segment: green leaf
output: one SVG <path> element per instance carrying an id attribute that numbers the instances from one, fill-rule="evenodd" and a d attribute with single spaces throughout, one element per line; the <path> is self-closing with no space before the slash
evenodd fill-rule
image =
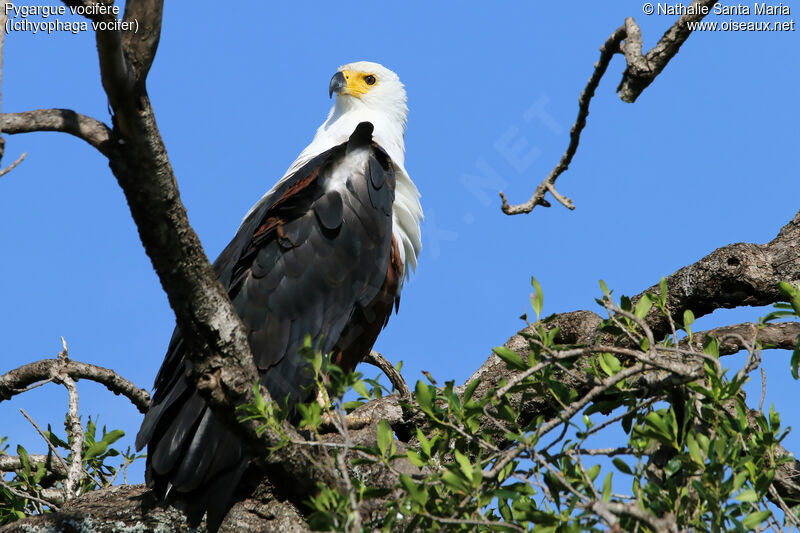
<path id="1" fill-rule="evenodd" d="M 620 362 L 612 353 L 603 352 L 598 355 L 598 363 L 600 364 L 601 368 L 608 376 L 612 376 L 619 372 L 622 367 Z"/>
<path id="2" fill-rule="evenodd" d="M 400 474 L 400 480 L 401 484 L 414 502 L 424 507 L 428 499 L 428 494 L 424 487 L 425 486 L 418 485 L 412 478 L 405 474 Z"/>
<path id="3" fill-rule="evenodd" d="M 603 486 L 602 493 L 602 500 L 607 502 L 610 500 L 612 488 L 612 480 L 613 472 L 609 472 L 605 479 Z"/>
<path id="4" fill-rule="evenodd" d="M 642 319 L 646 316 L 653 304 L 653 302 L 648 294 L 644 294 L 637 302 L 634 309 L 634 314 L 637 318 Z"/>
<path id="5" fill-rule="evenodd" d="M 84 460 L 87 461 L 97 456 L 102 455 L 106 451 L 108 447 L 107 443 L 101 440 L 101 441 L 95 443 L 90 446 L 89 447 L 84 455 Z"/>
<path id="6" fill-rule="evenodd" d="M 494 348 L 493 347 L 493 352 L 505 362 L 509 369 L 514 370 L 523 370 L 528 368 L 528 364 L 517 354 L 505 346 L 499 346 Z"/>
<path id="7" fill-rule="evenodd" d="M 735 499 L 744 502 L 755 502 L 759 500 L 759 496 L 754 489 L 748 489 L 743 491 L 735 497 Z"/>
<path id="8" fill-rule="evenodd" d="M 125 432 L 123 430 L 117 429 L 105 434 L 102 439 L 102 442 L 106 442 L 109 446 L 124 436 Z"/>
<path id="9" fill-rule="evenodd" d="M 26 450 L 23 446 L 19 445 L 17 447 L 17 454 L 20 460 L 21 465 L 23 470 L 28 473 L 31 471 L 31 466 L 28 452 Z"/>
<path id="10" fill-rule="evenodd" d="M 697 441 L 692 433 L 688 433 L 686 441 L 690 456 L 694 462 L 700 465 L 704 465 L 704 459 L 701 451 L 698 445 Z"/>
<path id="11" fill-rule="evenodd" d="M 793 309 L 796 314 L 800 315 L 800 290 L 788 283 L 781 281 L 778 285 L 779 290 L 788 298 Z"/>
<path id="12" fill-rule="evenodd" d="M 406 454 L 409 461 L 413 464 L 418 467 L 422 467 L 426 465 L 426 462 L 420 454 L 414 450 L 409 449 Z"/>
<path id="13" fill-rule="evenodd" d="M 543 306 L 543 292 L 540 285 L 536 279 L 533 275 L 531 278 L 531 283 L 534 289 L 534 293 L 531 296 L 531 303 L 536 315 L 538 321 L 540 317 Z"/>
<path id="14" fill-rule="evenodd" d="M 453 490 L 457 492 L 470 492 L 469 488 L 460 477 L 456 475 L 453 471 L 447 470 L 442 474 L 441 478 L 444 483 Z"/>
<path id="15" fill-rule="evenodd" d="M 745 529 L 752 530 L 764 522 L 771 514 L 771 512 L 767 510 L 758 511 L 748 514 L 746 518 L 742 521 L 742 525 Z"/>
<path id="16" fill-rule="evenodd" d="M 771 404 L 769 414 L 769 418 L 770 428 L 772 432 L 777 433 L 780 427 L 780 417 L 779 412 L 775 411 L 774 404 Z"/>
<path id="17" fill-rule="evenodd" d="M 610 292 L 605 282 L 602 279 L 598 281 L 601 289 L 606 296 L 610 297 Z"/>
<path id="18" fill-rule="evenodd" d="M 391 442 L 393 437 L 393 433 L 391 429 L 386 420 L 381 420 L 378 425 L 377 430 L 377 439 L 378 447 L 380 451 L 382 456 L 386 456 L 386 453 L 389 448 Z"/>
<path id="19" fill-rule="evenodd" d="M 417 438 L 421 449 L 426 456 L 431 456 L 431 440 L 427 439 L 423 431 L 418 426 L 417 430 Z"/>
<path id="20" fill-rule="evenodd" d="M 468 480 L 473 481 L 473 477 L 474 471 L 473 467 L 468 458 L 461 453 L 457 450 L 455 450 L 455 458 L 462 472 Z"/>
<path id="21" fill-rule="evenodd" d="M 415 387 L 415 399 L 422 410 L 427 413 L 432 413 L 433 406 L 431 392 L 428 385 L 419 380 L 418 380 Z"/>
<path id="22" fill-rule="evenodd" d="M 690 325 L 695 322 L 695 317 L 692 311 L 688 309 L 684 311 L 683 317 L 683 321 L 684 329 L 690 332 Z"/>
<path id="23" fill-rule="evenodd" d="M 371 397 L 367 389 L 366 384 L 360 380 L 353 383 L 352 388 L 362 397 L 368 399 Z"/>
<path id="24" fill-rule="evenodd" d="M 463 399 L 464 404 L 468 403 L 477 387 L 480 383 L 480 379 L 476 379 L 468 384 L 464 392 Z"/>
<path id="25" fill-rule="evenodd" d="M 748 476 L 748 471 L 740 471 L 734 478 L 733 484 L 730 492 L 735 492 L 741 488 L 745 482 Z"/>
<path id="26" fill-rule="evenodd" d="M 704 353 L 718 358 L 719 356 L 719 341 L 715 338 L 708 338 L 703 350 Z"/>
<path id="27" fill-rule="evenodd" d="M 795 348 L 792 354 L 790 364 L 791 374 L 794 379 L 797 380 L 799 376 L 798 369 L 800 365 L 800 343 Z"/>
<path id="28" fill-rule="evenodd" d="M 617 469 L 626 474 L 630 475 L 634 474 L 630 467 L 625 461 L 618 457 L 612 460 L 613 464 L 617 467 Z"/>
<path id="29" fill-rule="evenodd" d="M 593 481 L 599 474 L 601 470 L 601 465 L 598 464 L 591 467 L 587 472 L 587 476 Z"/>

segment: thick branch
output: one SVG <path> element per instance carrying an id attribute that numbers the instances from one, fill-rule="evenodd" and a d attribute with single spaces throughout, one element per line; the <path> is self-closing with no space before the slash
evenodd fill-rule
<path id="1" fill-rule="evenodd" d="M 134 80 L 134 73 L 125 53 L 121 31 L 114 24 L 117 20 L 115 15 L 104 9 L 94 10 L 88 9 L 86 17 L 97 23 L 108 24 L 106 28 L 101 27 L 96 32 L 96 38 L 102 83 L 112 108 L 116 108 L 132 95 Z M 113 5 L 113 0 L 109 2 L 86 0 L 63 0 L 66 5 L 75 7 L 108 6 Z"/>
<path id="2" fill-rule="evenodd" d="M 142 485 L 123 485 L 101 489 L 84 495 L 68 502 L 56 512 L 29 517 L 0 528 L 1 533 L 18 533 L 34 531 L 159 531 L 174 533 L 187 533 L 206 530 L 189 528 L 183 513 L 174 507 L 161 505 L 156 500 L 151 492 Z M 282 531 L 296 533 L 309 531 L 302 516 L 294 506 L 276 496 L 268 484 L 263 484 L 255 489 L 250 497 L 236 504 L 223 522 L 222 531 Z"/>
<path id="3" fill-rule="evenodd" d="M 701 21 L 710 11 L 712 7 L 719 0 L 694 0 L 687 8 L 686 14 L 682 15 L 664 34 L 659 41 L 646 55 L 642 54 L 642 42 L 641 31 L 633 18 L 627 18 L 625 24 L 627 36 L 623 51 L 626 58 L 627 66 L 617 90 L 621 99 L 626 102 L 633 103 L 643 91 L 660 73 L 677 53 L 682 45 L 688 38 L 692 31 L 688 24 Z"/>
<path id="4" fill-rule="evenodd" d="M 86 379 L 99 383 L 115 394 L 121 394 L 130 400 L 141 413 L 146 413 L 150 402 L 150 395 L 146 390 L 138 388 L 136 385 L 109 369 L 68 359 L 46 359 L 25 365 L 4 374 L 0 376 L 0 402 L 7 400 L 15 395 L 25 391 L 29 387 L 39 382 L 56 380 L 61 376 L 68 376 L 75 380 Z"/>
<path id="5" fill-rule="evenodd" d="M 580 96 L 578 115 L 571 129 L 569 145 L 558 163 L 549 174 L 536 188 L 530 199 L 523 204 L 510 205 L 503 191 L 499 193 L 502 200 L 501 210 L 508 215 L 513 215 L 530 213 L 538 204 L 549 208 L 550 204 L 544 197 L 549 191 L 557 201 L 569 209 L 574 209 L 573 201 L 557 192 L 555 182 L 562 173 L 567 170 L 578 148 L 581 132 L 585 126 L 589 111 L 589 104 L 613 56 L 621 51 L 626 59 L 626 68 L 617 90 L 621 99 L 626 102 L 633 103 L 643 91 L 667 65 L 690 35 L 689 23 L 700 21 L 718 0 L 694 0 L 687 10 L 663 36 L 655 47 L 643 56 L 641 30 L 633 18 L 628 16 L 623 25 L 614 32 L 600 48 L 601 55 L 587 84 Z"/>
<path id="6" fill-rule="evenodd" d="M 155 56 L 159 44 L 163 10 L 163 0 L 128 0 L 125 4 L 124 20 L 128 22 L 135 22 L 138 28 L 137 32 L 127 32 L 122 35 L 123 43 L 129 61 L 134 71 L 137 82 L 144 83 Z"/>
<path id="7" fill-rule="evenodd" d="M 27 457 L 34 471 L 40 463 L 44 463 L 46 470 L 57 474 L 61 477 L 67 476 L 67 469 L 59 462 L 55 460 L 53 455 L 31 454 Z M 0 455 L 0 473 L 7 472 L 12 472 L 23 468 L 22 462 L 18 456 L 4 455 Z"/>
<path id="8" fill-rule="evenodd" d="M 112 132 L 105 124 L 93 118 L 80 114 L 68 109 L 41 109 L 32 111 L 17 113 L 5 113 L 0 116 L 2 133 L 13 134 L 47 131 L 64 132 L 82 139 L 97 149 L 106 156 L 110 156 Z"/>
<path id="9" fill-rule="evenodd" d="M 797 283 L 800 279 L 800 212 L 779 233 L 773 240 L 766 244 L 737 243 L 720 248 L 695 263 L 682 268 L 667 277 L 668 299 L 673 320 L 680 323 L 685 310 L 691 310 L 697 318 L 720 308 L 732 308 L 742 306 L 762 306 L 785 300 L 777 288 L 778 281 Z M 668 319 L 653 309 L 646 319 L 656 337 L 664 336 L 669 330 Z M 659 285 L 654 285 L 644 292 L 659 293 Z M 641 294 L 632 300 L 637 301 Z"/>
<path id="10" fill-rule="evenodd" d="M 764 326 L 759 330 L 759 325 L 755 323 L 744 323 L 730 326 L 726 326 L 703 332 L 698 332 L 693 334 L 694 348 L 702 351 L 703 340 L 706 336 L 719 339 L 719 352 L 721 356 L 735 354 L 748 348 L 742 341 L 755 339 L 760 342 L 764 348 L 771 348 L 791 350 L 795 347 L 800 330 L 800 323 L 793 322 L 785 323 L 771 323 Z M 688 339 L 684 339 L 680 346 L 688 346 Z"/>

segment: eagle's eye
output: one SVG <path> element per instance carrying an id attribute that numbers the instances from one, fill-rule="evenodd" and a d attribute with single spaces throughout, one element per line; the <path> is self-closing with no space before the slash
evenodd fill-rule
<path id="1" fill-rule="evenodd" d="M 376 82 L 377 81 L 374 75 L 369 75 L 365 76 L 364 80 L 367 85 L 374 85 Z"/>

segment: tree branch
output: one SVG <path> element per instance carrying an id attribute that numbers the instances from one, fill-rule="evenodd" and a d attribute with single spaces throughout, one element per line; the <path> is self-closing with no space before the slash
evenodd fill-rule
<path id="1" fill-rule="evenodd" d="M 0 376 L 0 402 L 8 400 L 14 396 L 23 392 L 29 387 L 39 382 L 46 381 L 52 381 L 62 376 L 68 376 L 75 380 L 86 379 L 99 383 L 115 394 L 121 394 L 130 400 L 141 413 L 146 413 L 150 402 L 150 395 L 146 390 L 138 388 L 135 384 L 120 376 L 111 370 L 91 364 L 75 361 L 67 358 L 61 359 L 57 358 L 43 360 L 27 364 L 4 374 Z"/>
<path id="2" fill-rule="evenodd" d="M 621 99 L 626 102 L 633 103 L 661 72 L 691 34 L 690 23 L 699 22 L 710 12 L 712 7 L 719 0 L 694 0 L 687 8 L 686 14 L 682 15 L 664 34 L 659 41 L 646 55 L 642 54 L 643 43 L 640 29 L 633 18 L 629 17 L 625 22 L 627 36 L 623 51 L 627 62 L 627 66 L 617 90 Z"/>
<path id="3" fill-rule="evenodd" d="M 157 0 L 128 0 L 125 4 L 124 21 L 140 23 L 136 32 L 127 32 L 122 35 L 124 49 L 126 50 L 127 56 L 134 71 L 137 83 L 144 83 L 155 56 L 160 39 L 163 10 L 163 1 Z"/>
<path id="4" fill-rule="evenodd" d="M 161 531 L 175 533 L 190 533 L 199 529 L 189 527 L 182 512 L 174 507 L 161 505 L 145 485 L 124 485 L 110 487 L 91 492 L 68 502 L 56 512 L 37 515 L 0 527 L 1 533 L 20 533 L 34 531 Z M 225 519 L 222 527 L 223 531 L 284 531 L 294 533 L 303 533 L 309 531 L 302 516 L 295 507 L 281 498 L 268 483 L 263 483 L 255 489 L 250 497 L 236 504 Z"/>
<path id="5" fill-rule="evenodd" d="M 44 463 L 47 471 L 55 473 L 62 477 L 67 476 L 67 469 L 59 462 L 55 460 L 53 455 L 35 454 L 30 454 L 28 458 L 31 465 L 35 471 L 39 463 Z M 0 455 L 0 472 L 11 472 L 19 470 L 23 468 L 22 462 L 18 456 L 4 455 Z"/>
<path id="6" fill-rule="evenodd" d="M 402 376 L 393 365 L 375 350 L 371 350 L 364 362 L 368 363 L 380 369 L 388 378 L 401 397 L 410 398 L 411 392 L 408 386 Z"/>
<path id="7" fill-rule="evenodd" d="M 117 21 L 117 17 L 106 9 L 90 10 L 85 17 L 96 23 L 109 24 L 108 28 L 99 28 L 95 34 L 99 60 L 102 83 L 112 108 L 116 108 L 132 95 L 135 76 L 133 70 L 128 62 L 124 48 L 121 31 L 114 26 Z M 102 6 L 107 7 L 113 6 L 113 0 L 109 2 L 86 0 L 63 0 L 67 6 L 82 7 Z"/>
<path id="8" fill-rule="evenodd" d="M 577 118 L 570 131 L 570 141 L 566 151 L 551 172 L 537 187 L 528 202 L 518 205 L 510 206 L 504 193 L 499 193 L 502 200 L 502 210 L 505 214 L 510 215 L 529 213 L 538 205 L 549 207 L 550 203 L 545 200 L 545 196 L 548 191 L 561 203 L 570 210 L 575 209 L 571 199 L 562 196 L 555 190 L 555 182 L 562 173 L 567 170 L 577 150 L 580 140 L 580 136 L 586 124 L 586 119 L 589 113 L 589 104 L 612 58 L 619 50 L 620 43 L 626 37 L 625 26 L 616 29 L 600 48 L 600 58 L 595 65 L 595 69 L 579 99 L 579 109 Z"/>
<path id="9" fill-rule="evenodd" d="M 721 356 L 732 355 L 748 348 L 741 340 L 746 339 L 755 339 L 763 344 L 763 348 L 771 348 L 791 350 L 795 347 L 800 330 L 800 322 L 787 322 L 785 323 L 772 323 L 764 325 L 759 328 L 759 324 L 753 323 L 745 323 L 721 327 L 706 331 L 696 332 L 693 336 L 693 346 L 700 351 L 702 351 L 704 337 L 715 338 L 719 340 L 719 352 Z M 681 343 L 682 347 L 688 346 L 688 339 L 684 339 Z"/>
<path id="10" fill-rule="evenodd" d="M 665 33 L 656 45 L 647 54 L 643 55 L 641 29 L 632 17 L 628 17 L 623 25 L 613 32 L 607 40 L 600 48 L 601 55 L 587 84 L 580 96 L 578 115 L 571 129 L 569 145 L 558 163 L 549 174 L 536 188 L 530 199 L 523 204 L 510 205 L 504 193 L 499 192 L 502 202 L 501 210 L 507 215 L 529 214 L 538 204 L 549 208 L 550 204 L 544 197 L 549 191 L 557 201 L 572 211 L 575 207 L 569 198 L 561 195 L 555 188 L 555 182 L 562 173 L 567 170 L 578 148 L 581 133 L 585 126 L 589 111 L 589 104 L 613 56 L 621 51 L 626 59 L 626 67 L 617 91 L 624 102 L 633 103 L 644 90 L 666 66 L 675 55 L 691 33 L 688 23 L 700 21 L 718 0 L 694 0 L 687 9 L 687 14 L 681 16 Z"/>
<path id="11" fill-rule="evenodd" d="M 87 142 L 107 157 L 111 157 L 111 145 L 112 133 L 108 126 L 97 120 L 68 109 L 41 109 L 37 110 L 17 113 L 5 113 L 0 115 L 0 127 L 3 133 L 14 134 L 44 131 L 64 132 L 77 137 Z"/>
<path id="12" fill-rule="evenodd" d="M 781 281 L 796 283 L 800 278 L 800 211 L 779 233 L 773 240 L 766 244 L 737 243 L 720 248 L 695 263 L 682 268 L 666 278 L 672 320 L 681 323 L 684 310 L 690 310 L 699 318 L 721 308 L 732 308 L 742 306 L 762 306 L 784 301 L 785 297 L 778 291 L 777 284 Z M 657 338 L 669 332 L 669 320 L 653 308 L 645 319 Z M 632 299 L 635 303 L 646 292 L 658 294 L 659 288 L 657 283 Z"/>

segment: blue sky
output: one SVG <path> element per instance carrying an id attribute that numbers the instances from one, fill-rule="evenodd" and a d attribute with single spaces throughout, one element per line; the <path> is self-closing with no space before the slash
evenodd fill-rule
<path id="1" fill-rule="evenodd" d="M 642 14 L 642 2 L 502 3 L 340 3 L 249 4 L 241 6 L 195 1 L 190 11 L 168 2 L 159 52 L 148 80 L 149 91 L 192 224 L 212 260 L 229 241 L 246 211 L 278 179 L 310 139 L 330 107 L 327 82 L 340 64 L 362 59 L 380 62 L 397 72 L 407 87 L 410 107 L 406 167 L 420 189 L 427 217 L 418 272 L 405 287 L 401 307 L 375 346 L 392 361 L 403 360 L 406 380 L 413 383 L 425 369 L 441 380 L 462 381 L 522 325 L 518 317 L 528 310 L 531 274 L 545 287 L 545 313 L 594 308 L 601 277 L 618 293 L 635 294 L 677 269 L 730 242 L 768 242 L 798 209 L 798 84 L 798 33 L 713 32 L 693 34 L 669 66 L 632 106 L 614 95 L 624 62 L 615 57 L 596 95 L 577 156 L 558 183 L 559 191 L 573 199 L 578 209 L 538 208 L 529 216 L 507 217 L 500 212 L 497 191 L 503 189 L 512 202 L 523 202 L 563 154 L 578 101 L 604 39 L 630 15 L 640 22 L 647 50 L 674 21 L 674 17 Z M 142 387 L 151 387 L 175 321 L 141 245 L 122 194 L 102 157 L 86 144 L 65 134 L 41 133 L 7 138 L 5 165 L 28 151 L 27 161 L 0 181 L 0 372 L 56 354 L 64 335 L 75 359 L 110 367 Z M 105 120 L 109 118 L 99 79 L 93 34 L 10 34 L 6 41 L 3 80 L 3 111 L 63 106 Z M 0 404 L 0 433 L 35 451 L 43 445 L 17 410 L 22 406 L 38 421 L 60 427 L 66 407 L 66 391 L 51 384 Z M 91 383 L 80 382 L 81 412 L 128 433 L 123 443 L 131 443 L 142 418 L 126 401 Z M 787 353 L 766 352 L 767 402 L 776 404 L 786 422 L 800 427 Z M 743 308 L 701 319 L 694 329 L 755 319 L 765 311 Z M 757 405 L 760 383 L 751 385 L 750 405 Z M 132 480 L 142 480 L 143 462 L 133 469 Z M 800 449 L 800 438 L 793 433 L 786 445 Z"/>

